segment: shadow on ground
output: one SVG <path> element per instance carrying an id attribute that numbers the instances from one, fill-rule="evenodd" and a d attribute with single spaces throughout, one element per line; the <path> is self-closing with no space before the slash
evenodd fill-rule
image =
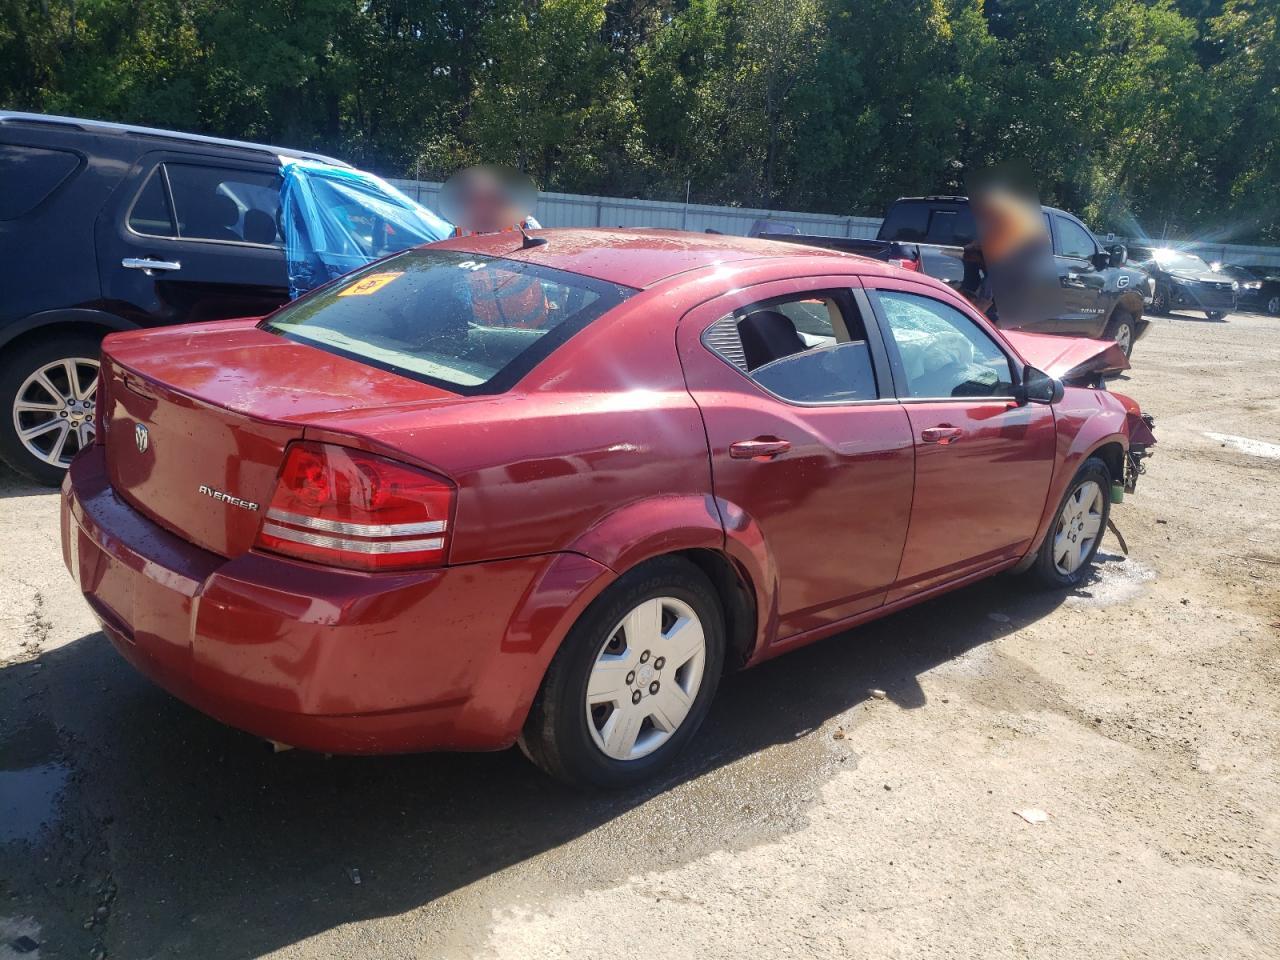
<path id="1" fill-rule="evenodd" d="M 517 753 L 328 759 L 299 751 L 274 755 L 256 739 L 212 722 L 149 684 L 122 662 L 102 634 L 92 634 L 43 655 L 42 666 L 15 664 L 0 671 L 0 770 L 53 764 L 71 771 L 57 814 L 32 841 L 0 845 L 0 893 L 9 900 L 3 912 L 34 915 L 43 925 L 44 956 L 85 956 L 100 942 L 111 956 L 251 958 L 337 926 L 419 908 L 502 869 L 568 843 L 619 817 L 677 825 L 697 840 L 673 852 L 640 837 L 610 850 L 601 883 L 696 856 L 730 843 L 722 830 L 697 822 L 697 809 L 768 810 L 781 784 L 811 778 L 815 788 L 834 770 L 830 732 L 815 733 L 827 720 L 859 704 L 876 687 L 905 709 L 926 705 L 918 677 L 947 660 L 1035 621 L 1061 602 L 1063 595 L 1028 592 L 1006 577 L 944 597 L 726 679 L 703 733 L 662 783 L 638 793 L 583 796 L 542 776 Z M 99 902 L 108 906 L 109 917 L 85 928 Z"/>

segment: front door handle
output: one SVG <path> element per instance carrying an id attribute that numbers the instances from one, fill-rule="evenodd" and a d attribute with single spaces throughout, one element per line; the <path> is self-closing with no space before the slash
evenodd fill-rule
<path id="1" fill-rule="evenodd" d="M 935 443 L 941 445 L 948 445 L 963 437 L 963 429 L 947 425 L 922 429 L 921 440 L 926 443 Z"/>
<path id="2" fill-rule="evenodd" d="M 734 442 L 729 447 L 730 458 L 746 460 L 750 459 L 767 460 L 775 457 L 790 450 L 791 446 L 790 442 L 776 437 L 760 437 L 752 439 Z"/>
<path id="3" fill-rule="evenodd" d="M 181 269 L 181 263 L 177 261 L 169 261 L 147 258 L 125 258 L 121 261 L 122 267 L 129 269 L 139 269 L 151 275 L 158 271 L 164 272 L 171 271 L 177 271 Z"/>

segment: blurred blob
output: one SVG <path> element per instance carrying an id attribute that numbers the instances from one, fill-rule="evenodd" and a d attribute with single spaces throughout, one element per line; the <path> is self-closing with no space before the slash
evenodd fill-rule
<path id="1" fill-rule="evenodd" d="M 439 209 L 444 216 L 456 225 L 455 235 L 462 236 L 478 233 L 491 233 L 521 229 L 537 229 L 540 225 L 531 215 L 537 199 L 537 189 L 527 176 L 517 171 L 496 166 L 480 165 L 457 171 L 443 186 L 439 200 Z"/>
<path id="2" fill-rule="evenodd" d="M 969 182 L 970 207 L 977 227 L 977 239 L 964 248 L 964 277 L 960 291 L 1002 327 L 1016 327 L 1044 321 L 1062 314 L 1065 308 L 1046 219 L 1030 176 L 1016 166 L 1006 165 L 972 176 Z"/>

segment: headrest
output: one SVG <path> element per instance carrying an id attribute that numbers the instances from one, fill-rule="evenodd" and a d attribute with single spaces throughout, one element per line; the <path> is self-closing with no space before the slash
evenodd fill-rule
<path id="1" fill-rule="evenodd" d="M 261 244 L 270 244 L 275 241 L 277 234 L 275 221 L 272 215 L 262 210 L 254 208 L 249 210 L 245 213 L 243 229 L 243 239 L 247 242 Z"/>

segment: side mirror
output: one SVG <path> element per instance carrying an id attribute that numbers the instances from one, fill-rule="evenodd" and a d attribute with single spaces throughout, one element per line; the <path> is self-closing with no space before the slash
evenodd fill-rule
<path id="1" fill-rule="evenodd" d="M 1127 262 L 1127 248 L 1122 244 L 1117 244 L 1110 245 L 1107 249 L 1109 256 L 1108 264 L 1112 267 L 1121 267 Z"/>
<path id="2" fill-rule="evenodd" d="M 1065 391 L 1062 381 L 1054 378 L 1032 366 L 1028 365 L 1023 370 L 1022 381 L 1015 391 L 1016 398 L 1020 404 L 1033 403 L 1053 404 L 1058 402 L 1063 398 Z"/>

